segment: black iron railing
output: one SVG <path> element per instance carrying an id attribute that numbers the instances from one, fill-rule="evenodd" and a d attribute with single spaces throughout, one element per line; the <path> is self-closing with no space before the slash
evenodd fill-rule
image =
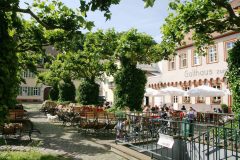
<path id="1" fill-rule="evenodd" d="M 120 119 L 116 128 L 117 130 L 117 135 L 116 142 L 129 146 L 131 148 L 148 155 L 154 159 L 195 160 L 200 160 L 204 159 L 208 160 L 225 159 L 236 160 L 240 159 L 240 132 L 239 125 L 240 120 L 236 121 L 232 119 L 223 123 L 201 123 L 194 121 L 189 121 L 185 119 L 180 120 L 177 118 L 162 119 L 155 114 L 143 113 L 126 113 L 124 118 Z M 169 144 L 163 145 L 159 145 L 158 142 L 162 135 L 162 137 L 170 138 L 174 143 L 171 148 L 165 147 Z"/>

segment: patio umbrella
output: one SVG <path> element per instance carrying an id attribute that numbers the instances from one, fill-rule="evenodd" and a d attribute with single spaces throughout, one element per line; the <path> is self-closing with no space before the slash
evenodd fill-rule
<path id="1" fill-rule="evenodd" d="M 223 96 L 226 94 L 223 91 L 215 88 L 203 85 L 201 86 L 199 86 L 195 88 L 193 88 L 187 91 L 187 95 L 195 97 L 218 97 Z"/>
<path id="2" fill-rule="evenodd" d="M 224 89 L 222 90 L 225 94 L 226 95 L 231 95 L 231 91 L 228 89 Z"/>
<path id="3" fill-rule="evenodd" d="M 158 91 L 154 89 L 150 88 L 146 88 L 145 93 L 144 95 L 147 96 L 154 96 L 155 93 L 156 95 Z"/>
<path id="4" fill-rule="evenodd" d="M 187 92 L 183 90 L 175 87 L 166 87 L 168 88 L 161 89 L 159 92 L 159 94 L 169 95 L 174 96 L 184 96 L 186 93 Z"/>
<path id="5" fill-rule="evenodd" d="M 167 95 L 165 93 L 160 91 L 161 90 L 157 90 L 157 92 L 154 92 L 153 96 L 162 96 Z"/>

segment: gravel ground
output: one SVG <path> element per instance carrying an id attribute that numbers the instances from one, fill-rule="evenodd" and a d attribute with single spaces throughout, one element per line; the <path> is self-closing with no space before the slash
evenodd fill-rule
<path id="1" fill-rule="evenodd" d="M 72 127 L 65 127 L 60 124 L 62 123 L 57 123 L 49 122 L 44 114 L 38 111 L 41 105 L 37 104 L 25 105 L 27 110 L 28 110 L 31 121 L 34 123 L 35 127 L 41 131 L 41 134 L 33 133 L 32 137 L 35 142 L 39 142 L 39 146 L 47 150 L 53 150 L 56 152 L 64 154 L 72 155 L 75 159 L 84 160 L 123 160 L 125 159 L 116 154 L 110 151 L 109 143 L 114 142 L 114 136 L 99 135 L 87 135 L 78 133 L 76 128 Z"/>

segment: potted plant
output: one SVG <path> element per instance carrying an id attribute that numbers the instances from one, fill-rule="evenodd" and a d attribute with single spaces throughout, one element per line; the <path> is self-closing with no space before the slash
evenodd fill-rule
<path id="1" fill-rule="evenodd" d="M 223 112 L 224 113 L 228 113 L 228 106 L 225 104 L 221 104 L 221 108 Z"/>

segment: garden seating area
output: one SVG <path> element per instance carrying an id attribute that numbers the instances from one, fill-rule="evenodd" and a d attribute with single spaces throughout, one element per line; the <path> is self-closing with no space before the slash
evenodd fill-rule
<path id="1" fill-rule="evenodd" d="M 72 103 L 68 104 L 62 104 L 58 105 L 54 102 L 50 101 L 45 101 L 41 109 L 47 116 L 52 116 L 52 117 L 56 116 L 57 119 L 65 126 L 75 126 L 77 127 L 79 132 L 84 133 L 103 133 L 101 132 L 108 133 L 112 133 L 112 132 L 114 128 L 117 123 L 117 118 L 115 114 L 116 113 L 112 113 L 105 110 L 101 107 L 89 105 L 82 106 L 75 104 Z M 50 118 L 49 121 L 51 121 Z"/>
<path id="2" fill-rule="evenodd" d="M 24 110 L 23 107 L 21 108 L 16 107 L 16 109 L 10 109 L 8 115 L 8 119 L 9 123 L 6 123 L 1 126 L 0 127 L 0 133 L 4 139 L 5 141 L 5 143 L 7 143 L 7 139 L 16 138 L 20 140 L 25 134 L 29 137 L 29 140 L 31 140 L 31 136 L 33 132 L 36 132 L 40 134 L 40 131 L 34 127 L 33 123 L 31 121 L 28 117 L 28 115 L 27 111 Z"/>

